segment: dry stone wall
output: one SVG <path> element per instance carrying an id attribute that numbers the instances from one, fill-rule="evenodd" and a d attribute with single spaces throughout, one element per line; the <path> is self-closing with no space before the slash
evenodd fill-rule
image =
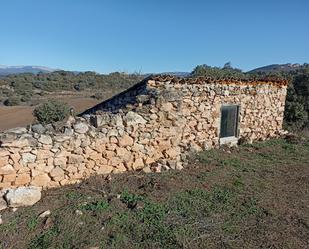
<path id="1" fill-rule="evenodd" d="M 219 146 L 219 134 L 220 112 L 222 104 L 236 104 L 240 106 L 240 114 L 239 137 L 247 141 L 260 140 L 278 136 L 282 133 L 282 125 L 286 92 L 286 84 L 277 84 L 270 82 L 213 82 L 206 81 L 198 82 L 176 81 L 171 78 L 152 78 L 146 80 L 136 88 L 99 105 L 82 117 L 70 117 L 63 125 L 35 125 L 27 129 L 21 128 L 10 130 L 0 135 L 0 189 L 22 186 L 36 186 L 46 188 L 57 187 L 74 183 L 95 174 L 119 173 L 130 170 L 143 170 L 147 172 L 157 172 L 170 169 L 181 169 L 188 153 Z M 116 109 L 108 109 L 112 103 L 119 103 Z M 109 110 L 114 112 L 105 112 Z"/>

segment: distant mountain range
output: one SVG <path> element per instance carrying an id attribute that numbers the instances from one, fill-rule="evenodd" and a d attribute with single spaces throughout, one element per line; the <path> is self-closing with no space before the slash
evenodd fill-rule
<path id="1" fill-rule="evenodd" d="M 295 64 L 288 63 L 286 64 L 274 64 L 261 67 L 254 69 L 248 72 L 249 73 L 255 73 L 260 72 L 267 73 L 284 72 L 289 72 L 295 70 L 300 69 L 305 66 L 297 63 Z"/>
<path id="2" fill-rule="evenodd" d="M 49 67 L 37 66 L 6 66 L 0 65 L 0 75 L 4 76 L 7 75 L 14 74 L 27 73 L 31 73 L 36 74 L 40 72 L 47 73 L 52 72 L 57 70 L 58 69 L 47 68 Z"/>
<path id="3" fill-rule="evenodd" d="M 48 73 L 60 70 L 62 69 L 55 69 L 42 66 L 6 66 L 0 65 L 0 76 L 4 76 L 12 74 L 29 73 L 31 73 L 36 74 L 40 72 L 44 73 Z M 301 69 L 303 67 L 309 64 L 300 65 L 302 64 L 294 64 L 288 63 L 286 64 L 274 64 L 261 67 L 260 67 L 247 72 L 249 73 L 253 73 L 262 72 L 266 73 L 283 72 L 289 72 L 297 69 Z M 191 73 L 189 72 L 165 72 L 160 74 L 167 74 L 181 77 L 185 77 L 189 75 Z M 76 71 L 72 73 L 80 73 Z M 145 76 L 149 75 L 151 74 L 144 74 Z"/>

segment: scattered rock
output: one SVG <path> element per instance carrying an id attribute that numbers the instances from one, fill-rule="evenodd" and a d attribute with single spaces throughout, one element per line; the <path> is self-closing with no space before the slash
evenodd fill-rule
<path id="1" fill-rule="evenodd" d="M 76 209 L 75 214 L 80 216 L 84 214 L 83 213 L 81 210 L 77 210 Z"/>
<path id="2" fill-rule="evenodd" d="M 50 228 L 51 226 L 52 228 L 53 223 L 52 219 L 49 217 L 48 216 L 46 220 L 45 220 L 43 229 L 46 230 Z"/>
<path id="3" fill-rule="evenodd" d="M 40 218 L 44 218 L 50 215 L 51 213 L 51 211 L 49 210 L 47 210 L 43 212 L 39 215 Z"/>
<path id="4" fill-rule="evenodd" d="M 6 196 L 4 196 L 7 202 L 9 207 L 14 207 L 31 206 L 33 205 L 41 199 L 41 189 L 37 187 L 18 187 L 20 188 L 13 189 L 9 189 L 5 195 Z"/>
<path id="5" fill-rule="evenodd" d="M 181 162 L 176 162 L 176 168 L 174 169 L 178 170 L 182 170 L 184 167 L 183 168 L 183 163 Z"/>

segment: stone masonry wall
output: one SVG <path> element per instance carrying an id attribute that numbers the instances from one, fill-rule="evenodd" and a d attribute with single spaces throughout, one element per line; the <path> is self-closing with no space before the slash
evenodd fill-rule
<path id="1" fill-rule="evenodd" d="M 23 128 L 10 130 L 0 135 L 0 189 L 21 186 L 37 186 L 45 188 L 56 187 L 77 182 L 94 174 L 101 174 L 118 173 L 130 170 L 139 170 L 159 172 L 163 170 L 174 169 L 181 169 L 186 155 L 191 151 L 197 151 L 219 146 L 219 135 L 220 111 L 222 104 L 240 104 L 240 119 L 239 136 L 249 142 L 279 136 L 282 131 L 282 125 L 286 92 L 286 85 L 280 85 L 264 82 L 253 83 L 249 82 L 242 83 L 224 82 L 191 83 L 174 81 L 170 79 L 155 79 L 147 79 L 144 86 L 139 85 L 142 95 L 133 97 L 142 100 L 132 103 L 132 94 L 126 94 L 129 98 L 128 105 L 125 105 L 125 96 L 118 102 L 122 105 L 115 113 L 109 112 L 92 111 L 82 117 L 70 117 L 65 124 L 58 126 L 50 126 L 35 125 L 29 129 Z M 108 103 L 114 102 L 110 99 Z"/>

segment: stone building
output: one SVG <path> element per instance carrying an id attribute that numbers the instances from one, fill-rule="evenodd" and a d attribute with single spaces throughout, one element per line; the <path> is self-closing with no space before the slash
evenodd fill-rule
<path id="1" fill-rule="evenodd" d="M 21 129 L 8 131 L 0 135 L 0 189 L 21 186 L 55 187 L 77 182 L 94 174 L 103 174 L 116 173 L 130 170 L 159 171 L 167 169 L 181 169 L 187 153 L 217 147 L 223 144 L 236 144 L 240 140 L 247 142 L 277 137 L 282 133 L 282 126 L 287 86 L 287 82 L 280 80 L 248 80 L 201 78 L 180 78 L 169 76 L 153 76 L 146 79 L 124 92 L 88 110 L 78 117 L 72 117 L 64 124 L 60 126 L 34 126 L 27 129 Z"/>
<path id="2" fill-rule="evenodd" d="M 83 114 L 99 114 L 105 112 L 111 112 L 116 113 L 120 110 L 141 110 L 142 106 L 150 108 L 154 114 L 160 114 L 160 111 L 168 111 L 168 115 L 176 115 L 178 119 L 186 123 L 183 131 L 196 135 L 195 141 L 198 145 L 207 144 L 211 147 L 227 143 L 237 144 L 239 139 L 243 139 L 249 141 L 265 139 L 279 134 L 282 128 L 287 85 L 287 81 L 277 80 L 248 80 L 226 79 L 216 79 L 204 77 L 194 78 L 180 78 L 169 76 L 157 76 L 148 78 L 133 87 L 102 103 L 84 112 Z"/>

